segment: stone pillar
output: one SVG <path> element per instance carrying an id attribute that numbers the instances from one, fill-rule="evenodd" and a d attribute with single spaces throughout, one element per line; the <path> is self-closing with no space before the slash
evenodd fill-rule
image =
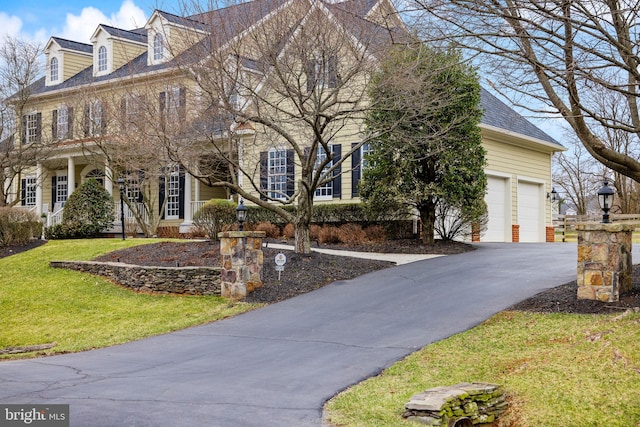
<path id="1" fill-rule="evenodd" d="M 632 289 L 632 235 L 635 225 L 626 223 L 582 223 L 576 225 L 578 237 L 577 294 L 578 299 L 588 299 L 606 302 L 614 302 L 619 301 L 619 296 Z"/>
<path id="2" fill-rule="evenodd" d="M 221 280 L 221 295 L 228 298 L 241 299 L 254 290 L 262 286 L 262 271 L 263 263 L 262 240 L 266 236 L 266 232 L 249 232 L 232 231 L 219 233 L 220 245 L 220 251 L 222 259 Z"/>

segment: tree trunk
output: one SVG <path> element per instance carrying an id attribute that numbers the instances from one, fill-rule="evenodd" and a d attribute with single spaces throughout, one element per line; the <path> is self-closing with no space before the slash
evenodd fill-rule
<path id="1" fill-rule="evenodd" d="M 430 201 L 419 207 L 420 216 L 422 224 L 422 240 L 423 244 L 434 244 L 434 234 L 435 212 L 435 204 Z"/>
<path id="2" fill-rule="evenodd" d="M 312 199 L 308 193 L 302 190 L 298 202 L 294 227 L 295 225 L 295 253 L 304 254 L 311 254 L 310 242 L 309 229 L 311 221 L 312 205 Z"/>

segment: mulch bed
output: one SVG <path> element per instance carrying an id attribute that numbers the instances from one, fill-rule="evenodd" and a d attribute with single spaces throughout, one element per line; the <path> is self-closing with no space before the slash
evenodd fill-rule
<path id="1" fill-rule="evenodd" d="M 267 247 L 264 251 L 265 267 L 263 271 L 263 287 L 255 291 L 246 298 L 246 302 L 272 303 L 314 290 L 337 280 L 347 280 L 370 272 L 394 266 L 389 262 L 337 256 L 313 252 L 309 255 L 300 255 L 286 250 L 287 260 L 284 270 L 278 282 L 278 274 L 275 269 L 269 267 L 279 250 Z M 114 261 L 140 265 L 169 266 L 218 266 L 220 262 L 219 247 L 218 242 L 200 241 L 191 242 L 166 242 L 138 246 L 113 252 L 96 258 L 97 261 Z M 636 264 L 633 275 L 633 290 L 621 297 L 618 303 L 604 303 L 587 300 L 577 300 L 576 281 L 542 292 L 509 308 L 515 310 L 550 313 L 554 312 L 596 314 L 619 312 L 626 309 L 640 307 L 640 267 Z M 407 239 L 387 242 L 375 245 L 345 247 L 344 245 L 322 245 L 322 247 L 363 251 L 398 253 L 432 253 L 453 255 L 474 249 L 469 245 L 457 242 L 437 242 L 433 245 L 422 245 L 419 241 Z M 46 241 L 35 240 L 23 247 L 0 247 L 0 258 L 11 255 L 40 246 Z M 314 242 L 313 247 L 319 246 Z"/>

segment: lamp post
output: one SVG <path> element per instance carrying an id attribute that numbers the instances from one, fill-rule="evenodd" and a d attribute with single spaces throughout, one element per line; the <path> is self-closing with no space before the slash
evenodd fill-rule
<path id="1" fill-rule="evenodd" d="M 124 209 L 124 199 L 125 181 L 123 177 L 119 177 L 118 182 L 119 191 L 120 197 L 120 207 L 121 209 L 120 216 L 122 232 L 122 240 L 125 240 L 125 232 Z"/>
<path id="2" fill-rule="evenodd" d="M 609 212 L 613 204 L 613 201 L 615 196 L 615 192 L 614 188 L 610 187 L 608 181 L 605 180 L 603 187 L 600 188 L 597 193 L 599 205 L 603 212 L 602 223 L 610 223 Z"/>
<path id="3" fill-rule="evenodd" d="M 552 189 L 550 193 L 547 193 L 547 197 L 552 203 L 558 201 L 558 192 L 552 186 Z"/>
<path id="4" fill-rule="evenodd" d="M 246 219 L 247 211 L 246 205 L 245 207 L 241 198 L 238 207 L 237 205 L 236 212 L 237 220 L 239 225 L 238 226 L 238 231 L 243 231 L 243 224 Z"/>

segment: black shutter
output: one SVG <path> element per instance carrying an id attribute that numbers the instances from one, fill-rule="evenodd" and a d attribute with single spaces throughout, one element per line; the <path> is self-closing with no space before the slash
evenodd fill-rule
<path id="1" fill-rule="evenodd" d="M 295 173 L 294 152 L 293 148 L 286 151 L 286 195 L 291 198 L 294 194 L 295 188 Z"/>
<path id="2" fill-rule="evenodd" d="M 338 83 L 337 62 L 337 56 L 331 54 L 328 61 L 328 88 L 336 88 Z"/>
<path id="3" fill-rule="evenodd" d="M 266 200 L 265 194 L 267 194 L 268 186 L 268 152 L 264 151 L 260 153 L 260 172 L 259 170 L 260 176 L 260 185 L 261 197 L 260 195 L 261 200 Z"/>
<path id="4" fill-rule="evenodd" d="M 180 88 L 179 91 L 179 112 L 178 110 L 180 123 L 183 123 L 186 118 L 186 88 Z"/>
<path id="5" fill-rule="evenodd" d="M 138 173 L 138 179 L 136 185 L 138 185 L 138 198 L 137 203 L 143 203 L 144 198 L 144 194 L 142 190 L 142 184 L 146 178 L 144 170 L 139 170 Z"/>
<path id="6" fill-rule="evenodd" d="M 161 128 L 164 128 L 166 122 L 165 113 L 166 115 L 165 109 L 166 111 L 166 91 L 165 93 L 164 91 L 159 93 L 159 102 L 160 122 Z"/>
<path id="7" fill-rule="evenodd" d="M 351 157 L 352 161 L 352 197 L 358 197 L 358 183 L 361 178 L 361 149 L 356 149 L 358 150 L 354 151 Z M 352 143 L 352 149 L 359 144 L 357 143 Z"/>
<path id="8" fill-rule="evenodd" d="M 41 142 L 42 130 L 42 113 L 37 113 L 36 116 L 36 142 Z"/>
<path id="9" fill-rule="evenodd" d="M 52 124 L 51 122 L 52 135 L 53 139 L 59 139 L 58 136 L 57 126 L 58 110 L 53 110 L 52 113 Z"/>
<path id="10" fill-rule="evenodd" d="M 27 141 L 27 137 L 26 139 L 27 133 L 27 115 L 23 115 L 22 118 L 22 136 L 21 140 L 23 145 L 25 145 Z"/>
<path id="11" fill-rule="evenodd" d="M 184 219 L 185 203 L 185 180 L 186 178 L 184 169 L 180 167 L 179 172 L 179 218 Z"/>
<path id="12" fill-rule="evenodd" d="M 26 184 L 27 180 L 26 179 L 22 179 L 21 182 L 21 205 L 24 206 L 26 205 Z"/>
<path id="13" fill-rule="evenodd" d="M 341 198 L 342 177 L 341 170 L 341 163 L 333 172 L 334 177 L 332 185 L 333 198 Z M 335 144 L 332 146 L 333 156 L 333 163 L 335 164 L 339 162 L 342 156 L 341 151 L 341 144 Z"/>
<path id="14" fill-rule="evenodd" d="M 51 193 L 51 204 L 52 212 L 55 208 L 55 203 L 57 202 L 56 198 L 57 194 L 56 188 L 57 186 L 57 176 L 53 175 L 55 176 L 52 176 Z"/>
<path id="15" fill-rule="evenodd" d="M 315 74 L 315 68 L 316 62 L 313 60 L 309 60 L 306 65 L 306 71 L 305 69 L 307 80 L 307 92 L 309 92 L 313 91 L 316 85 L 316 80 L 317 76 Z"/>
<path id="16" fill-rule="evenodd" d="M 68 107 L 67 114 L 68 112 L 68 129 L 67 134 L 63 137 L 66 139 L 72 139 L 73 137 L 74 112 L 74 108 L 72 107 Z"/>
<path id="17" fill-rule="evenodd" d="M 90 106 L 88 103 L 84 108 L 83 125 L 83 129 L 84 137 L 88 137 L 90 133 L 91 124 L 90 111 Z"/>
<path id="18" fill-rule="evenodd" d="M 164 175 L 165 170 L 162 170 L 159 179 L 159 208 L 160 218 L 163 219 L 165 218 L 165 209 L 163 209 L 163 206 L 165 198 L 165 191 L 166 179 Z"/>
<path id="19" fill-rule="evenodd" d="M 101 103 L 100 102 L 101 110 L 101 123 L 100 135 L 104 135 L 106 134 L 107 124 L 107 112 L 105 106 Z"/>

